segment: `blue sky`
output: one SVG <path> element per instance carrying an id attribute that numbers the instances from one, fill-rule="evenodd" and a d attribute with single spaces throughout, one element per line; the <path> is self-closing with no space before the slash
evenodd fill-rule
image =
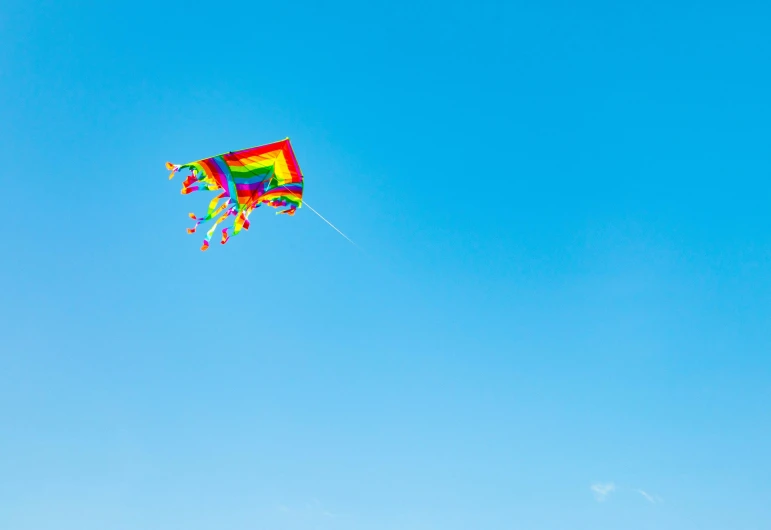
<path id="1" fill-rule="evenodd" d="M 0 282 L 0 527 L 16 530 L 185 529 L 357 530 L 498 529 L 754 530 L 771 527 L 771 357 L 771 230 L 768 139 L 771 132 L 769 6 L 761 2 L 523 3 L 388 2 L 360 3 L 35 2 L 11 0 L 0 5 L 0 148 L 5 215 Z M 187 211 L 200 211 L 209 197 L 179 195 L 179 181 L 167 181 L 166 160 L 179 163 L 279 139 L 290 136 L 306 178 L 306 199 L 365 250 L 357 250 L 305 208 L 292 219 L 257 210 L 248 234 L 201 254 L 199 238 L 186 235 Z"/>

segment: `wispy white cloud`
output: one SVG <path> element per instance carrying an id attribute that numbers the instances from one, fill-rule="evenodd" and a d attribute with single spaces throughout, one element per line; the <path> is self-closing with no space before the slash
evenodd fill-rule
<path id="1" fill-rule="evenodd" d="M 652 494 L 649 493 L 641 489 L 639 489 L 635 490 L 649 502 L 653 504 L 655 504 L 660 502 L 663 500 L 658 495 Z"/>
<path id="2" fill-rule="evenodd" d="M 603 502 L 607 499 L 610 494 L 616 490 L 616 487 L 614 483 L 610 482 L 611 483 L 598 483 L 592 484 L 590 488 L 598 502 Z"/>
<path id="3" fill-rule="evenodd" d="M 641 495 L 648 501 L 655 504 L 656 502 L 655 498 L 648 493 L 641 489 L 637 489 L 636 491 Z"/>

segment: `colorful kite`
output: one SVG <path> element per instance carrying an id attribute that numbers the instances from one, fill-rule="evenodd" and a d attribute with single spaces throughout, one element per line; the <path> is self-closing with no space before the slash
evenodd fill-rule
<path id="1" fill-rule="evenodd" d="M 303 178 L 288 137 L 284 140 L 266 145 L 223 154 L 182 165 L 167 163 L 166 167 L 171 171 L 170 179 L 181 169 L 190 168 L 191 174 L 183 181 L 182 194 L 188 194 L 198 190 L 216 191 L 223 190 L 210 202 L 207 214 L 198 218 L 192 213 L 188 215 L 196 221 L 195 227 L 186 230 L 192 235 L 201 223 L 217 218 L 203 243 L 201 251 L 206 251 L 217 226 L 231 216 L 235 217 L 232 228 L 232 237 L 249 228 L 249 216 L 253 210 L 263 204 L 276 208 L 286 208 L 276 213 L 291 215 L 302 205 Z M 228 233 L 229 228 L 223 228 L 221 243 L 225 244 L 231 237 Z"/>

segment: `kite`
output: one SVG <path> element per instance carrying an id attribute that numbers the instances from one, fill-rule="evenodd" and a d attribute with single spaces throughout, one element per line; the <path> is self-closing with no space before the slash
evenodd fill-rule
<path id="1" fill-rule="evenodd" d="M 293 215 L 303 203 L 303 177 L 288 138 L 280 141 L 265 145 L 227 153 L 185 164 L 177 165 L 167 162 L 166 167 L 170 171 L 169 180 L 182 169 L 190 169 L 191 173 L 183 182 L 181 193 L 188 194 L 199 190 L 221 191 L 210 203 L 206 215 L 199 217 L 192 213 L 188 214 L 196 222 L 194 227 L 186 230 L 190 234 L 195 233 L 200 224 L 215 219 L 200 249 L 206 251 L 217 226 L 231 216 L 235 218 L 231 227 L 222 229 L 222 244 L 250 226 L 249 217 L 253 210 L 264 204 L 277 209 L 282 208 L 277 214 Z"/>

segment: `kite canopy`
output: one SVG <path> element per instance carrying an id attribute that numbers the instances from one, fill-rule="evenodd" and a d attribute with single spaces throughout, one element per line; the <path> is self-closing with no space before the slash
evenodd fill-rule
<path id="1" fill-rule="evenodd" d="M 249 230 L 249 216 L 253 210 L 263 204 L 276 208 L 284 208 L 276 213 L 294 215 L 296 209 L 302 206 L 303 178 L 289 139 L 279 142 L 223 154 L 181 165 L 167 163 L 166 167 L 171 171 L 170 179 L 183 168 L 191 169 L 191 174 L 183 181 L 182 194 L 188 194 L 198 190 L 216 191 L 223 190 L 210 202 L 207 214 L 202 217 L 190 216 L 197 224 L 187 232 L 193 234 L 202 222 L 217 218 L 207 235 L 200 250 L 206 250 L 217 226 L 231 216 L 235 217 L 232 228 L 232 236 L 237 235 L 242 229 Z M 221 244 L 225 244 L 231 236 L 227 233 L 231 228 L 223 228 Z"/>

